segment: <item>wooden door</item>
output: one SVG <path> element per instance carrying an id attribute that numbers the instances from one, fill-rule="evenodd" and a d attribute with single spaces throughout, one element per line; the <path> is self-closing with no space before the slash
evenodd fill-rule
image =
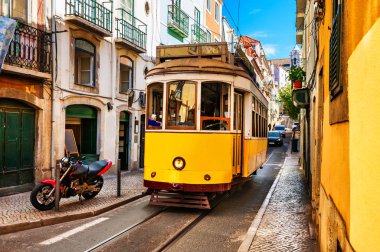
<path id="1" fill-rule="evenodd" d="M 34 182 L 34 156 L 35 134 L 35 113 L 33 109 L 29 108 L 26 105 L 13 101 L 8 104 L 4 104 L 0 105 L 0 187 L 7 187 L 21 185 Z"/>

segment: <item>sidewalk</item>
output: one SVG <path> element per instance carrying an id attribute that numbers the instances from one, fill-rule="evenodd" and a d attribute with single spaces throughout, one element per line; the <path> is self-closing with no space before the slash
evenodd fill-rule
<path id="1" fill-rule="evenodd" d="M 121 183 L 121 196 L 117 198 L 117 177 L 113 175 L 104 176 L 104 184 L 102 190 L 94 199 L 88 200 L 84 200 L 80 204 L 78 197 L 64 198 L 60 200 L 60 212 L 55 212 L 54 210 L 44 211 L 39 211 L 32 206 L 29 199 L 30 192 L 22 193 L 8 196 L 0 197 L 0 234 L 8 233 L 43 226 L 50 225 L 83 218 L 94 216 L 122 205 L 141 195 L 147 189 L 143 187 L 143 171 L 137 171 L 135 172 L 126 172 L 122 174 Z"/>
<path id="2" fill-rule="evenodd" d="M 304 182 L 304 177 L 299 165 L 299 153 L 290 154 L 289 151 L 281 170 L 268 195 L 251 226 L 239 250 L 240 251 L 272 251 L 305 251 L 309 252 L 318 251 L 317 242 L 310 237 L 309 228 L 309 221 L 311 221 L 311 207 L 310 202 L 307 196 L 307 189 Z"/>

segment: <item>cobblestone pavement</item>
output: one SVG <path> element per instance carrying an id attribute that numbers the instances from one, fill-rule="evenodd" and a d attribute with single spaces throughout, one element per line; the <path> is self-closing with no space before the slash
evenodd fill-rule
<path id="1" fill-rule="evenodd" d="M 314 251 L 318 251 L 316 241 L 311 239 L 309 233 L 310 207 L 309 201 L 306 194 L 306 188 L 303 176 L 298 164 L 299 155 L 292 155 L 286 158 L 278 183 L 273 193 L 255 236 L 248 251 L 277 251 L 304 251 L 308 252 Z"/>
<path id="2" fill-rule="evenodd" d="M 88 200 L 84 200 L 80 203 L 77 196 L 65 199 L 61 199 L 59 213 L 53 210 L 45 211 L 39 211 L 32 206 L 29 199 L 30 192 L 22 193 L 8 196 L 0 197 L 0 234 L 12 232 L 20 230 L 72 220 L 91 216 L 121 204 L 129 199 L 142 194 L 147 189 L 143 187 L 143 171 L 138 171 L 134 172 L 123 172 L 121 180 L 121 197 L 117 197 L 117 177 L 113 175 L 105 175 L 103 187 L 101 191 L 94 199 Z"/>

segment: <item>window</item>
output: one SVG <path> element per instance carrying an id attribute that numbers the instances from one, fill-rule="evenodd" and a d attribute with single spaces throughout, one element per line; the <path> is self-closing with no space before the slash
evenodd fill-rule
<path id="1" fill-rule="evenodd" d="M 161 83 L 153 83 L 155 84 L 150 84 L 147 88 L 147 96 L 148 103 L 147 114 L 148 116 L 147 121 L 148 119 L 147 128 L 150 129 L 161 129 L 162 127 L 163 109 L 163 84 Z"/>
<path id="2" fill-rule="evenodd" d="M 194 8 L 194 21 L 196 26 L 200 26 L 200 11 L 196 8 Z"/>
<path id="3" fill-rule="evenodd" d="M 207 42 L 211 42 L 211 33 L 208 29 L 207 32 Z"/>
<path id="4" fill-rule="evenodd" d="M 168 98 L 167 121 L 167 128 L 178 129 L 195 129 L 196 97 L 196 83 L 187 81 L 176 81 L 168 84 Z"/>
<path id="5" fill-rule="evenodd" d="M 119 87 L 119 91 L 120 93 L 124 93 L 133 88 L 133 61 L 130 59 L 126 57 L 121 57 L 120 60 L 120 68 Z"/>
<path id="6" fill-rule="evenodd" d="M 252 97 L 252 137 L 266 137 L 267 133 L 268 111 L 264 105 L 255 97 Z"/>
<path id="7" fill-rule="evenodd" d="M 125 18 L 127 22 L 132 23 L 132 17 L 134 13 L 133 12 L 133 0 L 121 0 L 120 3 L 120 8 L 121 8 L 126 11 L 126 12 L 131 15 L 127 15 L 123 18 Z"/>
<path id="8" fill-rule="evenodd" d="M 211 11 L 211 0 L 207 0 L 207 9 L 210 13 Z"/>
<path id="9" fill-rule="evenodd" d="M 215 19 L 218 23 L 220 18 L 219 11 L 220 13 L 219 6 L 219 5 L 216 1 L 215 4 Z"/>
<path id="10" fill-rule="evenodd" d="M 75 83 L 81 85 L 89 86 L 94 87 L 95 85 L 95 46 L 89 42 L 83 39 L 75 39 Z"/>
<path id="11" fill-rule="evenodd" d="M 181 7 L 181 0 L 172 0 L 172 4 L 178 6 L 176 7 Z"/>
<path id="12" fill-rule="evenodd" d="M 333 20 L 332 29 L 330 37 L 330 62 L 329 83 L 330 99 L 333 100 L 343 89 L 340 78 L 340 72 L 341 50 L 341 39 L 342 17 L 342 10 L 341 12 L 342 4 L 338 4 L 338 0 L 333 0 Z"/>
<path id="13" fill-rule="evenodd" d="M 2 9 L 1 7 L 2 13 L 0 13 L 4 16 L 11 17 L 18 20 L 23 22 L 26 23 L 28 22 L 28 0 L 3 0 L 1 1 Z"/>
<path id="14" fill-rule="evenodd" d="M 230 128 L 229 97 L 229 85 L 224 83 L 213 83 L 208 82 L 202 83 L 201 92 L 201 130 L 216 130 L 220 131 L 229 130 Z"/>

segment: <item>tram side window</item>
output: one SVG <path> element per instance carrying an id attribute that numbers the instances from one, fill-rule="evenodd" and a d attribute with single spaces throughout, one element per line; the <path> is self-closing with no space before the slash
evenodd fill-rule
<path id="1" fill-rule="evenodd" d="M 168 97 L 167 120 L 167 128 L 176 129 L 195 129 L 196 103 L 196 83 L 188 81 L 176 81 L 168 84 Z"/>
<path id="2" fill-rule="evenodd" d="M 252 137 L 266 137 L 267 133 L 267 110 L 265 106 L 257 99 L 254 96 L 252 99 Z"/>
<path id="3" fill-rule="evenodd" d="M 224 131 L 230 129 L 230 125 L 229 100 L 229 85 L 224 83 L 208 82 L 202 83 L 201 90 L 201 130 L 211 130 Z"/>
<path id="4" fill-rule="evenodd" d="M 156 83 L 149 85 L 147 89 L 148 99 L 148 111 L 147 109 L 148 119 L 147 128 L 150 129 L 160 129 L 162 128 L 163 106 L 163 84 L 161 83 Z"/>

